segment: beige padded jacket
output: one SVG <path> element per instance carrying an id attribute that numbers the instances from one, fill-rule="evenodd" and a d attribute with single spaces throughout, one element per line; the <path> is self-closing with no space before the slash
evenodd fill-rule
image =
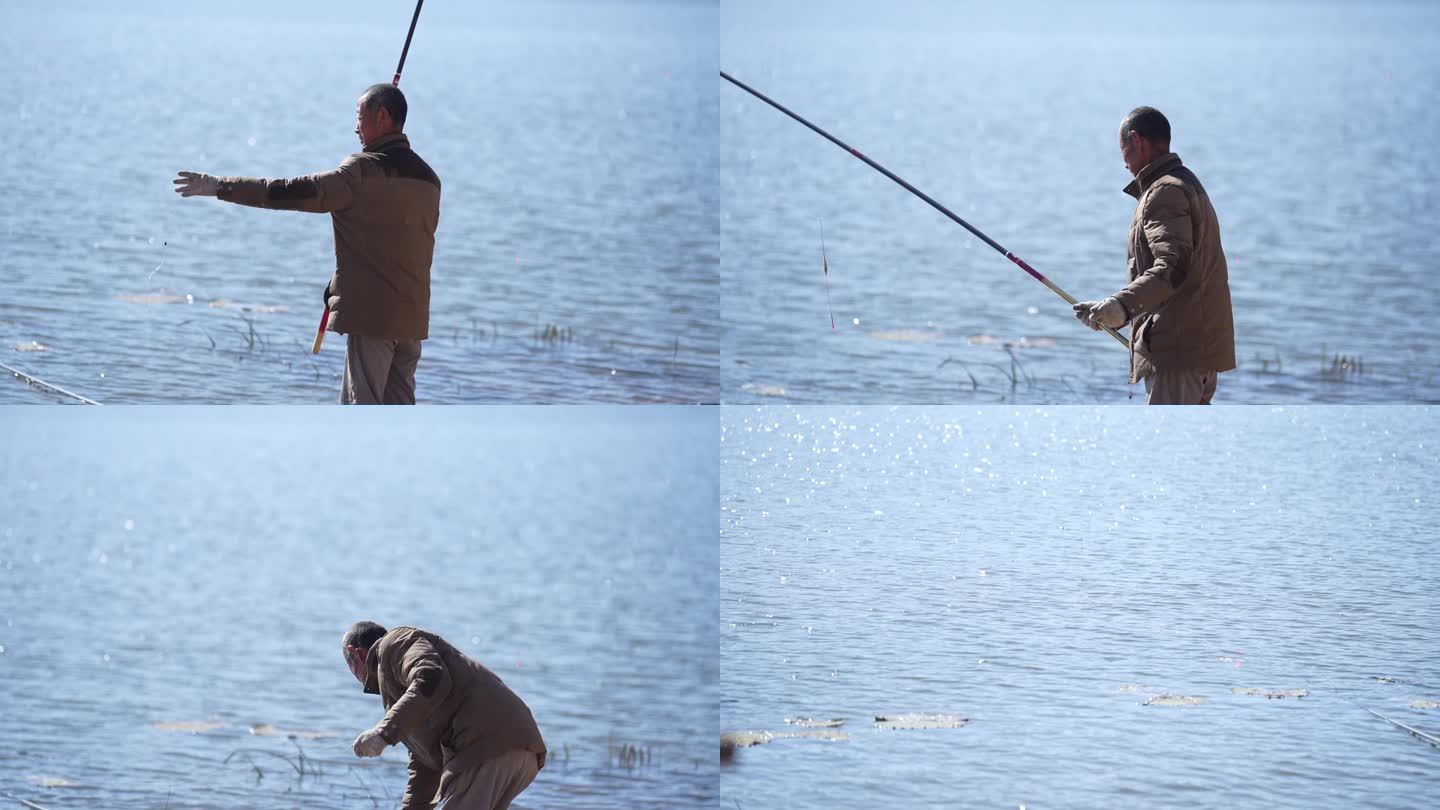
<path id="1" fill-rule="evenodd" d="M 438 222 L 441 187 L 438 177 L 411 148 L 405 134 L 397 133 L 376 139 L 361 152 L 349 156 L 334 171 L 283 180 L 237 177 L 219 177 L 218 199 L 255 207 L 332 214 L 337 267 L 325 293 L 332 331 L 386 339 L 427 339 L 431 265 Z"/>
<path id="2" fill-rule="evenodd" d="M 1131 382 L 1138 382 L 1158 370 L 1207 370 L 1222 372 L 1236 368 L 1233 319 L 1226 261 L 1220 238 L 1218 218 L 1203 185 L 1173 152 L 1153 160 L 1124 190 L 1138 200 L 1128 237 L 1129 284 L 1114 296 L 1124 306 L 1131 325 Z"/>
<path id="3" fill-rule="evenodd" d="M 406 810 L 427 810 L 453 777 L 510 751 L 522 750 L 534 753 L 543 769 L 546 747 L 529 708 L 498 676 L 433 633 L 411 627 L 397 627 L 390 630 L 372 646 L 367 658 L 368 674 L 364 691 L 380 695 L 387 714 L 376 728 L 389 744 L 405 743 L 410 755 L 410 776 L 402 807 Z"/>

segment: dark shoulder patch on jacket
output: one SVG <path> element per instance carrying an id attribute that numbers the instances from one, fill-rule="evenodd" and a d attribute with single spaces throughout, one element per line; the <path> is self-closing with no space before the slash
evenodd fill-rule
<path id="1" fill-rule="evenodd" d="M 431 169 L 413 150 L 398 143 L 387 147 L 376 154 L 380 155 L 379 164 L 386 176 L 418 180 L 433 184 L 438 189 L 441 185 L 439 178 Z"/>
<path id="2" fill-rule="evenodd" d="M 1203 186 L 1197 176 L 1187 167 L 1182 166 L 1167 174 L 1176 178 L 1186 185 L 1193 187 L 1198 194 L 1202 196 L 1208 196 Z"/>
<path id="3" fill-rule="evenodd" d="M 272 201 L 294 201 L 314 198 L 318 196 L 318 186 L 313 179 L 303 177 L 294 179 L 274 180 L 270 181 L 267 188 L 268 198 Z"/>
<path id="4" fill-rule="evenodd" d="M 416 675 L 416 682 L 420 694 L 427 698 L 433 695 L 438 687 L 441 680 L 441 673 L 438 669 L 431 667 L 424 667 L 419 670 Z"/>

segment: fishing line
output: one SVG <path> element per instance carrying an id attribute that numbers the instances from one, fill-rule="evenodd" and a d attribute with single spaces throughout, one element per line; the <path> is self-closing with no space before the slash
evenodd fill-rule
<path id="1" fill-rule="evenodd" d="M 168 241 L 162 242 L 162 260 L 157 266 L 147 277 L 147 282 L 162 268 L 164 263 L 163 254 L 163 248 L 168 246 Z"/>
<path id="2" fill-rule="evenodd" d="M 721 77 L 785 114 L 825 138 L 918 197 L 997 251 L 1071 305 L 1078 303 L 1076 299 L 1018 257 L 941 204 L 872 159 L 755 89 L 729 75 L 724 71 L 720 71 Z M 1130 341 L 1111 327 L 1101 327 L 1128 350 Z"/>
<path id="3" fill-rule="evenodd" d="M 836 329 L 833 314 L 833 306 L 830 294 L 830 286 L 828 280 L 828 258 L 826 254 L 823 224 L 823 216 L 820 219 L 820 233 L 822 244 L 822 264 L 824 275 L 827 300 L 827 306 L 831 320 L 832 330 Z"/>

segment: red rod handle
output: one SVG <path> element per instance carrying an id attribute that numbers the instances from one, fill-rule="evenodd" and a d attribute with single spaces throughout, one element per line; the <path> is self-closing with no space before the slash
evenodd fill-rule
<path id="1" fill-rule="evenodd" d="M 327 328 L 330 313 L 327 307 L 322 315 L 312 349 L 312 354 L 319 354 Z"/>

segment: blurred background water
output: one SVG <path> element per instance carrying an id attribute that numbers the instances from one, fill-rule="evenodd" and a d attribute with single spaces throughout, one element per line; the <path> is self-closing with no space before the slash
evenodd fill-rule
<path id="1" fill-rule="evenodd" d="M 500 675 L 530 705 L 550 750 L 547 766 L 515 807 L 712 807 L 716 801 L 718 413 L 712 408 L 636 407 L 446 410 L 420 418 L 360 416 L 338 420 L 301 409 L 226 409 L 223 423 L 201 409 L 113 410 L 80 418 L 75 411 L 10 407 L 0 414 L 0 603 L 0 791 L 53 808 L 361 808 L 398 806 L 406 775 L 403 746 L 370 761 L 353 757 L 351 741 L 383 715 L 378 697 L 363 694 L 339 655 L 341 633 L 360 618 L 433 629 Z"/>
<path id="2" fill-rule="evenodd" d="M 1125 239 L 1134 206 L 1116 138 L 1120 121 L 1135 105 L 1156 105 L 1173 124 L 1173 148 L 1203 181 L 1217 210 L 1230 269 L 1240 369 L 1222 377 L 1217 400 L 1232 402 L 1389 402 L 1440 399 L 1440 345 L 1431 326 L 1440 294 L 1433 211 L 1440 207 L 1440 160 L 1431 144 L 1440 128 L 1440 7 L 1426 2 L 1113 2 L 901 3 L 725 0 L 720 67 L 853 146 L 934 197 L 1082 301 L 1109 296 L 1125 282 Z M 1119 344 L 1076 323 L 1068 305 L 983 243 L 877 172 L 767 105 L 716 77 L 721 106 L 721 200 L 724 397 L 730 403 L 782 396 L 801 401 L 1074 403 L 1125 400 L 1127 356 Z M 836 327 L 830 328 L 822 263 L 823 222 Z"/>
<path id="3" fill-rule="evenodd" d="M 332 335 L 318 359 L 308 353 L 335 258 L 329 216 L 263 211 L 173 194 L 171 180 L 180 169 L 275 178 L 329 170 L 360 146 L 353 132 L 355 100 L 367 85 L 391 80 L 414 8 L 409 0 L 292 3 L 266 0 L 231 6 L 158 0 L 122 4 L 6 2 L 0 36 L 12 93 L 4 125 L 13 158 L 0 173 L 12 201 L 0 214 L 0 361 L 100 402 L 324 402 L 337 395 L 344 343 Z M 717 401 L 719 381 L 717 181 L 716 2 L 431 2 L 419 19 L 401 84 L 411 106 L 405 132 L 445 185 L 432 279 L 431 328 L 418 376 L 421 401 Z M 50 401 L 50 396 L 11 382 L 0 386 L 0 401 Z"/>
<path id="4" fill-rule="evenodd" d="M 1440 611 L 1440 565 L 1434 556 L 1437 413 L 1416 406 L 1225 410 L 1199 415 L 1090 409 L 774 406 L 725 408 L 721 436 L 721 721 L 724 731 L 800 732 L 786 718 L 844 719 L 844 741 L 782 738 L 739 751 L 720 774 L 722 807 L 1021 807 L 1410 808 L 1429 806 L 1440 792 L 1436 749 L 1369 714 L 1367 708 L 1440 737 L 1440 650 L 1433 642 Z M 880 730 L 872 718 L 894 713 L 945 713 L 970 718 L 957 730 Z M 1309 690 L 1308 696 L 1267 698 L 1235 690 Z M 1165 705 L 1164 695 L 1200 699 L 1195 705 Z"/>

